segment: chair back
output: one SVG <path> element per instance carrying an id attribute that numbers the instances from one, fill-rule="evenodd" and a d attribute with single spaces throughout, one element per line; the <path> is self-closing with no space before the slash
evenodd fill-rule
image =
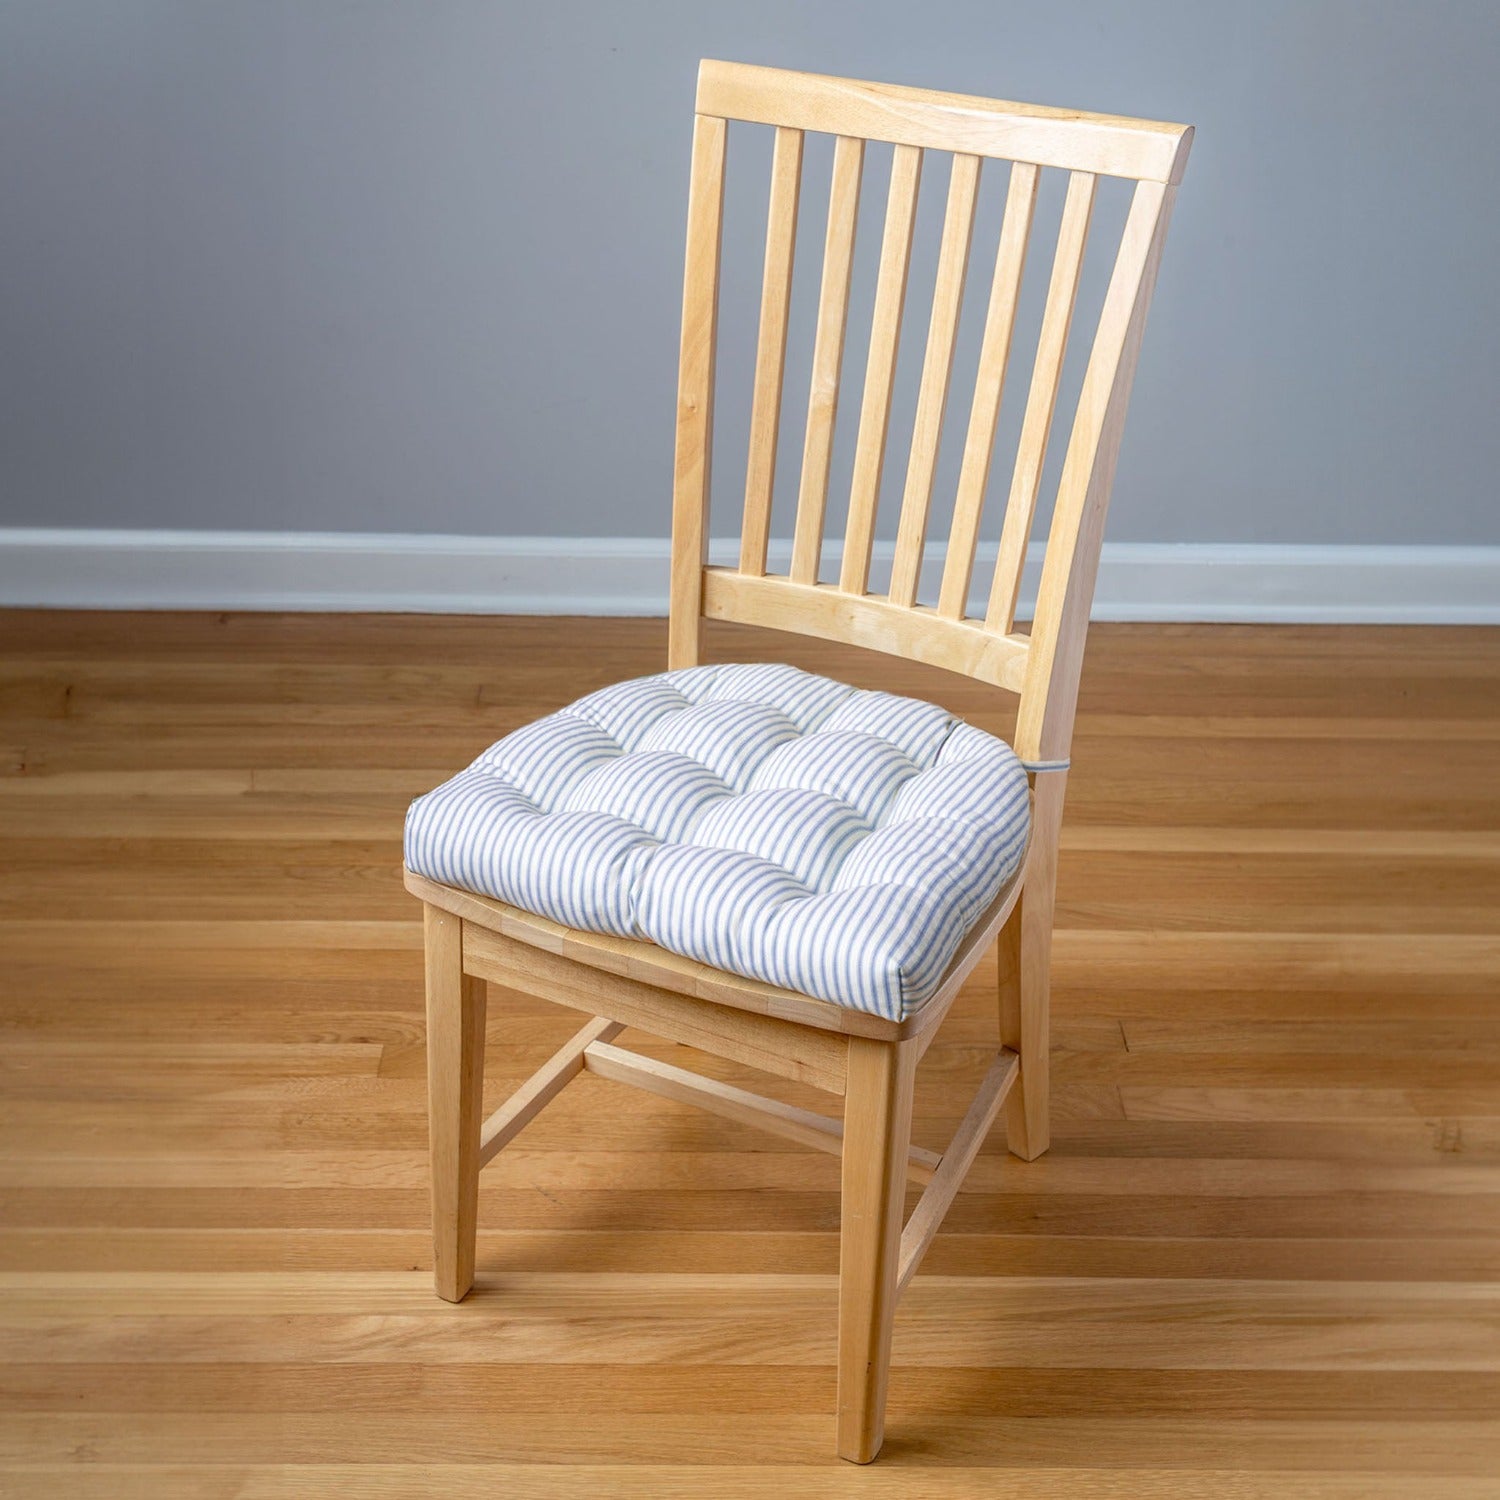
<path id="1" fill-rule="evenodd" d="M 702 617 L 740 621 L 857 644 L 954 670 L 1019 694 L 1016 751 L 1033 763 L 1067 758 L 1085 635 L 1124 414 L 1169 215 L 1191 142 L 1192 128 L 707 60 L 699 73 L 690 188 L 674 480 L 670 665 L 697 663 Z M 708 566 L 708 518 L 727 134 L 731 120 L 775 128 L 737 565 Z M 806 135 L 812 131 L 835 137 L 791 550 L 785 572 L 767 570 Z M 932 299 L 886 592 L 870 592 L 877 510 L 890 444 L 892 408 L 920 179 L 932 153 L 949 155 L 949 176 Z M 1066 439 L 1031 629 L 1016 630 L 1017 604 L 1063 377 L 1099 178 L 1129 178 L 1134 186 Z M 1066 173 L 1066 187 L 988 592 L 971 613 L 975 562 L 1040 181 L 1050 171 Z M 891 164 L 843 536 L 825 550 L 825 528 L 865 154 L 869 140 L 892 143 Z M 929 538 L 941 435 L 950 389 L 982 167 L 989 159 L 1010 165 L 956 486 L 945 537 Z M 935 600 L 918 602 L 925 550 L 942 563 Z"/>

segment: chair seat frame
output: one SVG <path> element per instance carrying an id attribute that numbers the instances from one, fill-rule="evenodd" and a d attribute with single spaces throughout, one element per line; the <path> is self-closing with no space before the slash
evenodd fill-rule
<path id="1" fill-rule="evenodd" d="M 1191 140 L 1191 128 L 708 61 L 700 69 L 689 207 L 675 469 L 669 666 L 697 664 L 704 617 L 736 620 L 845 641 L 959 671 L 1020 696 L 1015 747 L 1033 771 L 1031 836 L 1021 868 L 966 937 L 934 997 L 907 1019 L 890 1020 L 713 969 L 646 943 L 580 932 L 520 909 L 406 872 L 406 888 L 423 903 L 435 1284 L 440 1297 L 459 1302 L 474 1284 L 479 1172 L 582 1072 L 703 1108 L 841 1158 L 837 1452 L 867 1463 L 882 1447 L 893 1313 L 1002 1110 L 1009 1151 L 1030 1162 L 1049 1146 L 1048 983 L 1059 833 L 1083 642 L 1120 430 L 1171 205 Z M 739 568 L 707 566 L 707 516 L 726 126 L 731 118 L 777 128 Z M 837 137 L 797 522 L 790 573 L 767 576 L 766 553 L 804 132 Z M 870 555 L 920 160 L 930 149 L 955 153 L 932 318 L 889 594 L 868 593 Z M 937 608 L 918 606 L 915 596 L 981 159 L 1013 162 L 965 456 Z M 989 606 L 982 620 L 965 615 L 979 524 L 1038 171 L 1064 168 L 1070 180 Z M 837 584 L 820 582 L 822 528 L 864 140 L 891 141 L 895 151 L 848 523 Z M 1017 634 L 1014 611 L 1072 314 L 1096 173 L 1130 177 L 1138 182 L 1081 390 L 1057 495 L 1033 627 Z M 911 1144 L 913 1087 L 918 1065 L 958 993 L 993 944 L 998 954 L 996 1053 L 951 1141 L 940 1155 Z M 488 986 L 540 997 L 585 1013 L 590 1020 L 499 1108 L 486 1115 L 482 1103 Z M 627 1026 L 841 1096 L 841 1119 L 792 1106 L 614 1045 Z M 904 1212 L 909 1182 L 922 1188 L 913 1212 Z"/>

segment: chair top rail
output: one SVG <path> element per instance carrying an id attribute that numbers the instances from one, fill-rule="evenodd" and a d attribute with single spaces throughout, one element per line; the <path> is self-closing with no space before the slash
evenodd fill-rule
<path id="1" fill-rule="evenodd" d="M 1085 112 L 714 60 L 701 62 L 695 109 L 703 115 L 998 158 L 1105 175 L 1175 184 L 1181 180 L 1193 132 L 1192 126 Z"/>

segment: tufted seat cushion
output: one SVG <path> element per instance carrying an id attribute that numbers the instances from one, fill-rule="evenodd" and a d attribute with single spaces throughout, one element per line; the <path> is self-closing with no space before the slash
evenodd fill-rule
<path id="1" fill-rule="evenodd" d="M 961 941 L 1020 865 L 1030 829 L 1028 776 L 1008 745 L 924 701 L 861 690 L 784 665 L 709 665 L 628 681 L 596 692 L 497 741 L 462 773 L 413 803 L 406 821 L 405 858 L 410 870 L 584 930 L 649 941 L 717 968 L 896 1020 L 910 1014 L 932 996 Z"/>

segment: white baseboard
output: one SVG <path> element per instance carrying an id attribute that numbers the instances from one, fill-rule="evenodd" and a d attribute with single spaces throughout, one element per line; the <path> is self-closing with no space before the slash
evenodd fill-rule
<path id="1" fill-rule="evenodd" d="M 665 614 L 669 549 L 666 539 L 432 536 L 392 534 L 33 529 L 0 529 L 0 605 L 85 608 L 636 615 Z M 1093 615 L 1106 620 L 1500 624 L 1500 547 L 1108 543 L 1104 548 Z M 1037 559 L 1031 559 L 1023 587 L 1022 614 L 1028 614 L 1035 594 Z M 930 594 L 941 567 L 940 548 L 923 572 Z M 876 570 L 889 565 L 889 544 L 877 549 Z M 732 561 L 735 547 L 714 547 L 715 560 Z M 785 567 L 784 550 L 773 547 L 772 565 Z M 975 576 L 986 577 L 983 556 Z"/>

